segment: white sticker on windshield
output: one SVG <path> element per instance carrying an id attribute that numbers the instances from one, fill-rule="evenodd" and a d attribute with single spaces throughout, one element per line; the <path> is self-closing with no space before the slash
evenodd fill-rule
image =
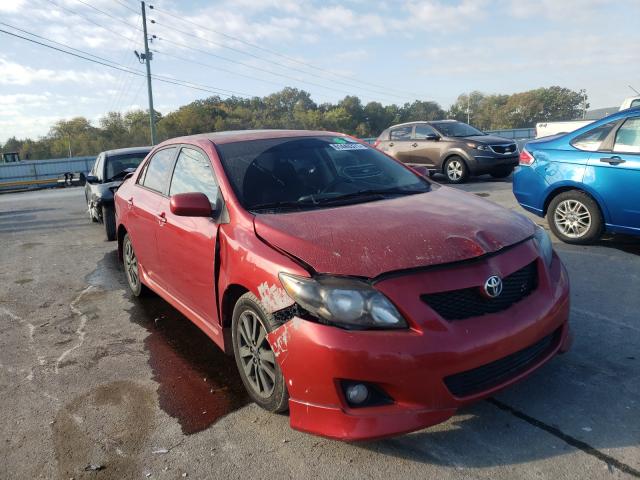
<path id="1" fill-rule="evenodd" d="M 329 144 L 329 146 L 336 150 L 340 151 L 355 150 L 367 150 L 366 146 L 359 143 L 345 143 L 343 144 Z"/>

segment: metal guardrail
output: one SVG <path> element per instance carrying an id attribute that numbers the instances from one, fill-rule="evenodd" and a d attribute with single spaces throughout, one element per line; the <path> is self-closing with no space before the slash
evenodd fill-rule
<path id="1" fill-rule="evenodd" d="M 66 173 L 75 172 L 80 172 L 86 175 L 91 169 L 95 160 L 93 156 L 41 160 L 31 160 L 12 163 L 0 164 L 0 191 L 5 190 L 12 190 L 56 186 L 58 178 Z"/>

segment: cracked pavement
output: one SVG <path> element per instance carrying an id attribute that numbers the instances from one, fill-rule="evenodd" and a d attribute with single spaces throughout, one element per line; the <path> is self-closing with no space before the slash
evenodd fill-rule
<path id="1" fill-rule="evenodd" d="M 554 243 L 568 269 L 572 285 L 572 326 L 575 336 L 573 350 L 556 358 L 528 379 L 492 399 L 467 408 L 445 423 L 415 433 L 381 441 L 346 444 L 290 430 L 287 416 L 268 414 L 248 402 L 232 359 L 223 355 L 201 332 L 157 296 L 135 301 L 128 295 L 113 242 L 106 242 L 103 227 L 88 221 L 82 188 L 65 189 L 0 195 L 0 441 L 0 479 L 53 479 L 204 478 L 470 478 L 640 478 L 640 464 L 640 240 L 628 237 L 609 238 L 594 246 L 580 247 Z M 522 213 L 512 196 L 509 182 L 478 180 L 461 187 Z"/>

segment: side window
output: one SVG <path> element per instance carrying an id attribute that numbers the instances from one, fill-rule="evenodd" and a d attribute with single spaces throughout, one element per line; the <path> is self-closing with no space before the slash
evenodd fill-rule
<path id="1" fill-rule="evenodd" d="M 632 101 L 629 108 L 638 107 L 640 106 L 640 99 L 636 99 Z"/>
<path id="2" fill-rule="evenodd" d="M 623 125 L 618 129 L 613 149 L 614 153 L 615 152 L 640 153 L 640 117 L 627 119 Z"/>
<path id="3" fill-rule="evenodd" d="M 148 188 L 156 191 L 162 193 L 165 185 L 169 176 L 175 151 L 175 148 L 166 148 L 155 153 L 145 167 L 145 171 L 141 174 L 141 178 L 138 183 L 140 183 Z"/>
<path id="4" fill-rule="evenodd" d="M 418 140 L 423 140 L 429 137 L 429 136 L 436 135 L 437 133 L 433 128 L 428 125 L 416 125 L 415 130 L 414 138 Z"/>
<path id="5" fill-rule="evenodd" d="M 391 130 L 390 135 L 390 140 L 395 141 L 407 141 L 411 140 L 411 136 L 413 127 L 411 126 L 401 126 L 403 127 L 398 127 Z"/>
<path id="6" fill-rule="evenodd" d="M 576 137 L 571 141 L 571 145 L 581 150 L 590 151 L 598 151 L 601 147 L 602 144 L 609 134 L 617 122 L 611 122 L 588 131 Z"/>
<path id="7" fill-rule="evenodd" d="M 200 192 L 206 194 L 212 204 L 216 203 L 218 192 L 218 186 L 214 176 L 210 162 L 207 156 L 198 150 L 187 148 L 183 148 L 178 157 L 173 174 L 169 195 L 183 193 Z"/>

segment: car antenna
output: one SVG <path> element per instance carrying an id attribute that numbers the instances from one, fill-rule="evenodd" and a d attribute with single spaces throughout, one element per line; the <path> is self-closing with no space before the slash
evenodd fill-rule
<path id="1" fill-rule="evenodd" d="M 633 87 L 634 86 L 628 85 L 628 87 L 632 90 L 638 95 L 640 95 L 640 92 Z"/>

